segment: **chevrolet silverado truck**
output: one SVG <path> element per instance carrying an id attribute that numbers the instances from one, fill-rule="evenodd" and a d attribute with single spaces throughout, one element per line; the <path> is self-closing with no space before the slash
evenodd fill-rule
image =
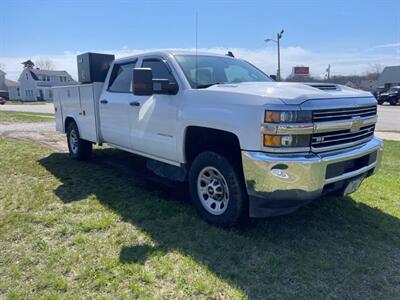
<path id="1" fill-rule="evenodd" d="M 234 226 L 247 217 L 267 217 L 289 213 L 323 195 L 330 193 L 343 196 L 356 191 L 363 180 L 378 170 L 381 160 L 384 143 L 373 135 L 377 118 L 377 101 L 370 93 L 335 84 L 275 82 L 258 68 L 244 60 L 229 56 L 201 53 L 160 51 L 113 60 L 103 82 L 99 82 L 54 88 L 54 100 L 57 130 L 66 133 L 70 156 L 74 159 L 83 160 L 91 157 L 92 145 L 107 143 L 113 147 L 145 157 L 148 168 L 157 174 L 176 181 L 187 182 L 194 207 L 204 220 L 218 226 Z"/>

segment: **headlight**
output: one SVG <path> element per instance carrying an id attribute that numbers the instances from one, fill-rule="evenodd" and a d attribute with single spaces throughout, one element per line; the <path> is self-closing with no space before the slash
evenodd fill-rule
<path id="1" fill-rule="evenodd" d="M 276 135 L 264 134 L 263 137 L 263 143 L 264 147 L 309 147 L 310 145 L 310 135 Z"/>
<path id="2" fill-rule="evenodd" d="M 310 111 L 265 111 L 265 113 L 264 122 L 269 123 L 296 123 L 311 122 L 312 120 L 312 112 Z"/>

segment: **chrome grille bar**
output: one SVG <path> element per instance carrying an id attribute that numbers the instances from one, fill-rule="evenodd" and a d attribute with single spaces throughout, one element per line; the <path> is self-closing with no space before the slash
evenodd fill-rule
<path id="1" fill-rule="evenodd" d="M 366 142 L 373 138 L 376 120 L 377 120 L 377 109 L 376 105 L 371 105 L 367 106 L 349 108 L 317 110 L 313 111 L 314 131 L 311 141 L 311 149 L 316 152 L 322 152 L 340 149 L 355 146 Z M 352 122 L 361 122 L 361 128 L 354 127 L 355 123 Z"/>

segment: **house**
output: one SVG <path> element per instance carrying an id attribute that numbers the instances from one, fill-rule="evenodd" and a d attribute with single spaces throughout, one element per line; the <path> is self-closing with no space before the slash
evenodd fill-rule
<path id="1" fill-rule="evenodd" d="M 386 90 L 393 86 L 400 86 L 400 66 L 389 66 L 384 68 L 384 69 L 380 75 L 378 80 L 378 84 L 379 86 L 383 86 Z"/>
<path id="2" fill-rule="evenodd" d="M 5 78 L 6 73 L 4 71 L 0 70 L 0 97 L 2 97 L 8 99 L 19 99 L 18 92 L 19 94 L 18 88 L 19 84 L 17 82 L 9 80 Z M 12 98 L 10 95 L 10 87 L 12 90 Z"/>
<path id="3" fill-rule="evenodd" d="M 11 80 L 6 79 L 5 81 L 6 85 L 8 88 L 8 96 L 10 100 L 21 100 L 20 93 L 20 87 L 19 83 Z"/>
<path id="4" fill-rule="evenodd" d="M 7 98 L 8 98 L 8 89 L 5 83 L 5 77 L 6 73 L 1 70 L 0 71 L 0 97 Z"/>
<path id="5" fill-rule="evenodd" d="M 76 83 L 69 74 L 65 71 L 44 70 L 31 68 L 25 68 L 21 74 L 18 80 L 20 87 L 20 94 L 21 100 L 26 101 L 53 101 L 53 96 L 51 88 L 54 86 L 58 86 L 76 84 Z"/>

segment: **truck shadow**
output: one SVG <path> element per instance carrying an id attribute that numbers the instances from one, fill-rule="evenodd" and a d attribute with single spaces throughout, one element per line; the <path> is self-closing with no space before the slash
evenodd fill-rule
<path id="1" fill-rule="evenodd" d="M 400 223 L 398 219 L 379 210 L 355 201 L 350 197 L 339 199 L 326 197 L 290 215 L 255 221 L 250 225 L 228 230 L 212 227 L 201 220 L 187 201 L 188 193 L 182 186 L 161 180 L 146 170 L 144 159 L 113 149 L 95 150 L 93 160 L 86 162 L 71 161 L 67 154 L 54 153 L 38 161 L 61 182 L 54 192 L 65 203 L 81 200 L 93 195 L 104 205 L 120 215 L 123 221 L 129 222 L 149 235 L 155 242 L 156 246 L 144 245 L 124 245 L 121 249 L 119 258 L 122 263 L 143 263 L 154 255 L 176 251 L 190 257 L 199 264 L 205 265 L 210 271 L 233 287 L 242 289 L 249 298 L 264 298 L 268 295 L 309 295 L 319 298 L 327 295 L 319 293 L 329 287 L 333 295 L 339 297 L 356 293 L 361 299 L 368 289 L 369 297 L 374 296 L 371 292 L 376 285 L 383 289 L 390 284 L 400 284 L 387 279 L 399 275 L 396 266 L 400 259 Z"/>

